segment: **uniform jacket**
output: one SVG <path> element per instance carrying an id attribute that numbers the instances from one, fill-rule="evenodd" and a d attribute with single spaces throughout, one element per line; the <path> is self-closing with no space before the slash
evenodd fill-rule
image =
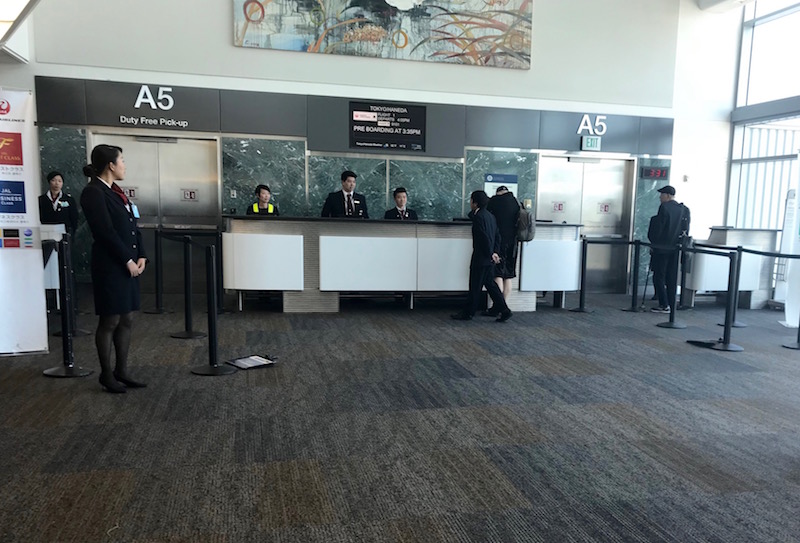
<path id="1" fill-rule="evenodd" d="M 329 193 L 321 212 L 321 217 L 346 217 L 345 202 L 344 192 L 340 190 L 338 191 Z M 353 203 L 354 211 L 353 218 L 360 218 L 369 219 L 366 200 L 364 195 L 353 192 Z"/>
<path id="2" fill-rule="evenodd" d="M 480 209 L 476 212 L 470 213 L 472 221 L 473 252 L 471 262 L 471 267 L 479 267 L 493 265 L 492 254 L 500 252 L 500 235 L 495 218 L 487 209 Z"/>
<path id="3" fill-rule="evenodd" d="M 489 201 L 487 208 L 495 217 L 501 237 L 504 243 L 515 243 L 517 240 L 517 222 L 520 211 L 519 203 L 510 191 L 504 194 L 493 196 Z"/>
<path id="4" fill-rule="evenodd" d="M 55 210 L 53 207 L 49 191 L 40 196 L 38 201 L 39 205 L 40 219 L 42 224 L 64 224 L 69 232 L 74 234 L 77 227 L 78 217 L 78 207 L 74 199 L 71 195 L 66 194 L 62 191 L 61 196 Z"/>
<path id="5" fill-rule="evenodd" d="M 391 209 L 386 211 L 384 215 L 384 220 L 408 220 L 417 221 L 418 219 L 417 213 L 413 210 L 409 208 L 406 208 L 404 217 L 401 217 L 397 207 Z"/>

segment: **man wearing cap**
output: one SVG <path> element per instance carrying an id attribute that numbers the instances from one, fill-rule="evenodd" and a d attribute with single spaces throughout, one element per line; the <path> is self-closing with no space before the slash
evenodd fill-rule
<path id="1" fill-rule="evenodd" d="M 271 198 L 271 190 L 267 185 L 259 184 L 254 191 L 258 201 L 248 207 L 246 214 L 251 215 L 279 216 L 279 211 L 276 205 L 270 202 Z"/>
<path id="2" fill-rule="evenodd" d="M 657 214 L 651 218 L 648 233 L 648 238 L 651 243 L 651 261 L 650 265 L 653 272 L 653 281 L 659 305 L 650 311 L 658 313 L 669 313 L 671 305 L 675 304 L 677 289 L 677 281 L 680 237 L 688 234 L 690 222 L 690 212 L 687 206 L 675 201 L 675 188 L 668 185 L 659 189 L 661 203 Z"/>
<path id="3" fill-rule="evenodd" d="M 516 277 L 516 266 L 519 244 L 517 238 L 517 223 L 520 212 L 520 204 L 510 190 L 504 185 L 497 188 L 495 196 L 491 197 L 486 209 L 495 216 L 501 240 L 500 254 L 500 261 L 495 268 L 495 280 L 503 293 L 504 298 L 508 300 L 512 287 L 512 279 Z M 499 309 L 493 307 L 481 314 L 488 316 L 495 316 L 499 314 Z"/>
<path id="4" fill-rule="evenodd" d="M 326 199 L 321 212 L 321 217 L 350 218 L 358 218 L 367 219 L 369 218 L 366 200 L 363 194 L 355 193 L 356 180 L 357 176 L 354 172 L 348 170 L 341 173 L 341 190 L 329 193 Z"/>
<path id="5" fill-rule="evenodd" d="M 49 184 L 49 190 L 44 194 L 39 197 L 39 202 L 40 220 L 42 224 L 64 224 L 68 233 L 74 234 L 77 227 L 78 217 L 78 208 L 72 196 L 63 192 L 63 176 L 60 172 L 54 171 L 47 174 L 47 180 Z"/>
<path id="6" fill-rule="evenodd" d="M 397 187 L 393 193 L 394 200 L 396 204 L 395 208 L 386 211 L 384 217 L 385 220 L 406 220 L 417 221 L 418 217 L 416 212 L 413 209 L 407 208 L 407 190 L 403 187 Z"/>

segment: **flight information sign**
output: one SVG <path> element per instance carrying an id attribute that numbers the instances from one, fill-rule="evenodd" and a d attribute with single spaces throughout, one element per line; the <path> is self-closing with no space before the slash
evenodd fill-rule
<path id="1" fill-rule="evenodd" d="M 350 148 L 397 151 L 425 152 L 425 144 L 426 106 L 363 102 L 351 102 L 349 107 L 350 119 Z"/>

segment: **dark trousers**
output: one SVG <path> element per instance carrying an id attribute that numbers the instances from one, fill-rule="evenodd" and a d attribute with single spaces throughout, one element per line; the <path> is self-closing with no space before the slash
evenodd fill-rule
<path id="1" fill-rule="evenodd" d="M 653 282 L 660 307 L 671 307 L 676 303 L 678 269 L 679 251 L 670 251 L 668 252 L 660 252 L 651 254 L 651 267 L 653 271 Z"/>
<path id="2" fill-rule="evenodd" d="M 508 311 L 508 307 L 505 301 L 502 293 L 494 280 L 494 265 L 486 266 L 471 266 L 469 280 L 469 292 L 465 309 L 466 313 L 471 316 L 475 314 L 479 305 L 481 295 L 482 287 L 486 287 L 487 291 L 493 302 L 494 306 L 502 312 Z"/>

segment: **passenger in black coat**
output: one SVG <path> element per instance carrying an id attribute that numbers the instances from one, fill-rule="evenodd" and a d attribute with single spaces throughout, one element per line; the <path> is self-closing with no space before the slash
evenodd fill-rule
<path id="1" fill-rule="evenodd" d="M 137 226 L 138 210 L 127 198 L 116 182 L 124 179 L 126 170 L 121 148 L 107 145 L 98 145 L 93 149 L 91 157 L 92 163 L 84 168 L 84 173 L 91 178 L 81 195 L 81 205 L 94 240 L 92 247 L 91 268 L 95 310 L 100 317 L 95 339 L 101 368 L 100 383 L 109 392 L 124 393 L 127 388 L 140 388 L 146 385 L 131 378 L 127 372 L 127 361 L 132 325 L 132 312 L 139 309 L 140 303 L 138 276 L 144 272 L 147 261 L 142 243 L 141 234 Z M 112 345 L 116 356 L 116 367 L 111 372 L 111 357 Z"/>
<path id="2" fill-rule="evenodd" d="M 473 249 L 470 265 L 469 290 L 467 301 L 463 310 L 450 317 L 457 320 L 471 320 L 478 308 L 482 288 L 485 287 L 493 302 L 493 307 L 498 308 L 498 322 L 504 322 L 512 316 L 512 312 L 508 307 L 498 286 L 494 280 L 494 265 L 499 262 L 500 236 L 494 216 L 486 209 L 489 199 L 487 194 L 483 191 L 474 191 L 471 195 L 471 209 Z"/>
<path id="3" fill-rule="evenodd" d="M 403 187 L 397 187 L 393 193 L 393 197 L 396 204 L 396 207 L 386 211 L 384 215 L 384 220 L 406 220 L 417 221 L 418 219 L 417 213 L 413 209 L 407 208 L 407 190 Z"/>
<path id="4" fill-rule="evenodd" d="M 520 204 L 506 186 L 499 186 L 495 195 L 489 201 L 487 209 L 495 216 L 500 233 L 501 245 L 499 253 L 501 261 L 495 268 L 495 274 L 496 280 L 506 299 L 510 294 L 512 286 L 512 280 L 516 275 L 516 264 L 519 244 L 517 238 L 517 223 L 520 212 Z"/>
<path id="5" fill-rule="evenodd" d="M 323 206 L 321 213 L 321 217 L 335 217 L 358 218 L 369 219 L 368 213 L 367 204 L 365 196 L 354 192 L 357 175 L 351 171 L 346 171 L 341 174 L 342 189 L 338 191 L 329 193 Z"/>
<path id="6" fill-rule="evenodd" d="M 650 310 L 657 313 L 669 313 L 672 305 L 676 304 L 679 251 L 678 247 L 682 236 L 688 235 L 690 224 L 690 212 L 688 207 L 674 200 L 675 192 L 674 187 L 668 185 L 658 190 L 661 203 L 657 215 L 651 218 L 648 230 L 648 238 L 651 243 L 651 268 L 653 272 L 653 282 L 659 305 Z"/>
<path id="7" fill-rule="evenodd" d="M 38 200 L 40 216 L 40 220 L 42 224 L 64 224 L 66 228 L 67 232 L 74 235 L 78 221 L 78 207 L 73 197 L 63 192 L 63 176 L 60 172 L 54 171 L 48 174 L 47 178 L 50 188 L 46 193 L 40 196 Z"/>

